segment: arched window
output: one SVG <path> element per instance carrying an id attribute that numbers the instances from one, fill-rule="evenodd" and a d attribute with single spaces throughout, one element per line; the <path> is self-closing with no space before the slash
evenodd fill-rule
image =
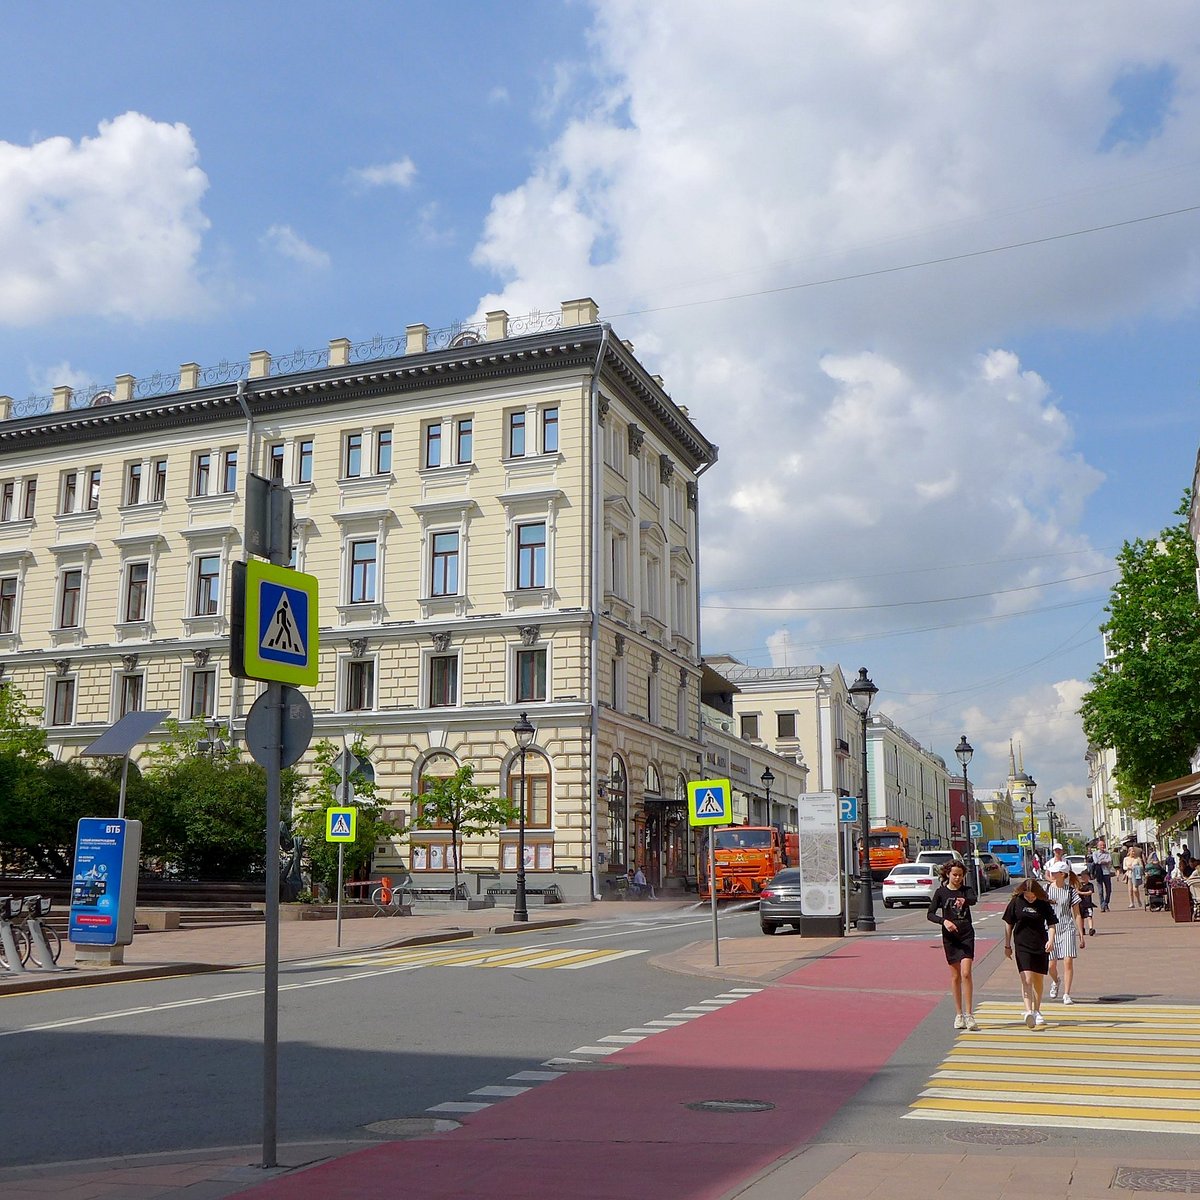
<path id="1" fill-rule="evenodd" d="M 624 765 L 619 755 L 613 754 L 610 764 L 608 795 L 608 856 L 610 869 L 623 869 L 626 863 L 628 839 L 628 783 Z"/>
<path id="2" fill-rule="evenodd" d="M 419 766 L 414 794 L 418 796 L 429 790 L 431 782 L 451 778 L 458 769 L 459 765 L 456 759 L 449 753 L 438 751 L 427 756 Z M 418 816 L 416 800 L 414 801 L 414 821 Z M 435 828 L 446 827 L 443 822 L 438 822 Z"/>
<path id="3" fill-rule="evenodd" d="M 647 766 L 645 792 L 648 797 L 657 797 L 661 796 L 661 780 L 658 768 L 652 763 Z"/>
<path id="4" fill-rule="evenodd" d="M 545 756 L 539 751 L 530 750 L 525 752 L 524 761 L 525 793 L 525 823 L 527 828 L 548 828 L 551 823 L 550 782 L 550 766 Z M 521 755 L 517 754 L 510 760 L 508 774 L 508 798 L 519 810 L 521 803 L 521 784 L 522 776 Z M 519 818 L 515 817 L 509 824 L 514 828 L 519 825 Z"/>

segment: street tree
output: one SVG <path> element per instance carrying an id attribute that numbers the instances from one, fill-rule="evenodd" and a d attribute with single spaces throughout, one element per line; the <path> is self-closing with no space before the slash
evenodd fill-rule
<path id="1" fill-rule="evenodd" d="M 343 806 L 342 778 L 336 764 L 342 747 L 328 739 L 321 739 L 314 748 L 316 772 L 304 808 L 294 814 L 293 830 L 304 838 L 314 883 L 324 884 L 330 895 L 334 894 L 337 882 L 338 846 L 325 840 L 325 815 L 327 808 Z M 357 810 L 355 842 L 344 843 L 344 864 L 349 878 L 368 877 L 377 843 L 392 837 L 396 832 L 379 801 L 376 784 L 370 773 L 359 771 L 351 774 L 352 804 Z M 356 734 L 349 744 L 350 753 L 361 763 L 369 762 L 370 750 L 361 734 Z"/>
<path id="2" fill-rule="evenodd" d="M 1117 786 L 1124 804 L 1138 818 L 1160 819 L 1170 814 L 1149 803 L 1151 785 L 1189 773 L 1191 758 L 1200 744 L 1200 601 L 1197 596 L 1196 555 L 1186 518 L 1191 493 L 1186 493 L 1176 515 L 1185 519 L 1164 529 L 1155 539 L 1126 541 L 1116 559 L 1121 575 L 1111 592 L 1106 623 L 1101 627 L 1106 639 L 1106 660 L 1090 678 L 1091 687 L 1080 708 L 1085 733 L 1091 745 L 1115 749 Z"/>
<path id="3" fill-rule="evenodd" d="M 519 812 L 517 805 L 504 797 L 496 795 L 490 787 L 474 784 L 472 764 L 464 764 L 448 777 L 423 777 L 421 793 L 414 798 L 414 829 L 449 829 L 451 834 L 452 862 L 456 895 L 458 891 L 462 836 L 486 834 L 517 819 Z"/>

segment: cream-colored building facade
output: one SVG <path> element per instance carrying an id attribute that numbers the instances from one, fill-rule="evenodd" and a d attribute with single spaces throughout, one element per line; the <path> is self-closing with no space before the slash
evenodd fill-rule
<path id="1" fill-rule="evenodd" d="M 490 312 L 485 323 L 436 332 L 415 324 L 402 337 L 358 345 L 336 338 L 323 352 L 276 358 L 258 351 L 244 364 L 205 370 L 187 363 L 168 384 L 124 376 L 99 396 L 56 389 L 48 413 L 0 397 L 0 658 L 2 677 L 43 708 L 53 750 L 73 756 L 126 711 L 152 708 L 215 721 L 237 741 L 260 685 L 228 674 L 231 566 L 248 556 L 243 533 L 246 471 L 284 481 L 294 498 L 293 566 L 319 579 L 320 679 L 309 693 L 318 738 L 360 732 L 369 747 L 381 800 L 404 823 L 423 778 L 473 764 L 477 781 L 517 796 L 520 760 L 512 728 L 523 710 L 537 730 L 525 760 L 528 884 L 556 883 L 572 897 L 602 894 L 604 876 L 639 860 L 658 883 L 690 873 L 683 799 L 687 780 L 700 778 L 697 483 L 717 451 L 585 299 L 527 319 Z M 410 868 L 441 883 L 451 865 L 448 833 L 432 830 L 378 848 L 376 871 Z M 516 827 L 467 842 L 461 866 L 487 881 L 516 871 Z"/>

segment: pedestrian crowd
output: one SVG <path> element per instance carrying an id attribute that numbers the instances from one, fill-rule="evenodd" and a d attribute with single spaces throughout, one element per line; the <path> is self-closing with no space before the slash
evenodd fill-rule
<path id="1" fill-rule="evenodd" d="M 1050 857 L 1041 866 L 1042 880 L 1034 872 L 1019 882 L 1003 913 L 1006 958 L 1014 960 L 1019 975 L 1026 1027 L 1039 1030 L 1047 1025 L 1042 1012 L 1043 998 L 1074 1005 L 1075 960 L 1083 953 L 1089 937 L 1096 937 L 1095 913 L 1109 911 L 1114 874 L 1118 872 L 1128 891 L 1129 908 L 1155 906 L 1159 882 L 1164 897 L 1168 878 L 1193 884 L 1193 894 L 1200 893 L 1200 860 L 1194 859 L 1186 845 L 1161 864 L 1155 851 L 1145 854 L 1135 843 L 1125 847 L 1116 865 L 1104 838 L 1099 838 L 1083 863 L 1069 863 L 1062 843 L 1054 843 Z M 965 864 L 955 859 L 940 868 L 941 882 L 929 900 L 928 920 L 940 926 L 955 1010 L 954 1029 L 974 1032 L 980 1028 L 973 1012 L 973 964 L 976 940 L 971 910 L 978 902 L 977 890 L 967 881 Z"/>

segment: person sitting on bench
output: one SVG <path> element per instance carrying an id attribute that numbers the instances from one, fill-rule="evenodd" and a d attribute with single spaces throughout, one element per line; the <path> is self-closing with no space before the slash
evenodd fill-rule
<path id="1" fill-rule="evenodd" d="M 656 899 L 653 887 L 648 882 L 641 865 L 637 865 L 636 869 L 630 868 L 629 883 L 630 890 L 636 897 L 647 896 L 651 899 Z"/>

